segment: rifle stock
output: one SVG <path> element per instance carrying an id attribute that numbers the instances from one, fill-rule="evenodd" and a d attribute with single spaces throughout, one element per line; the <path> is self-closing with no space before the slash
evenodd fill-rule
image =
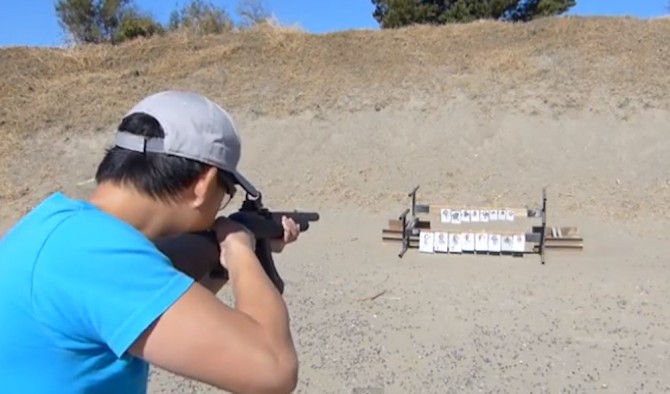
<path id="1" fill-rule="evenodd" d="M 269 243 L 273 239 L 282 239 L 284 232 L 281 221 L 282 215 L 291 218 L 300 226 L 300 231 L 304 232 L 309 228 L 310 222 L 320 220 L 319 214 L 315 212 L 287 211 L 270 211 L 262 206 L 261 197 L 250 199 L 248 195 L 240 209 L 228 217 L 248 228 L 256 238 L 256 244 L 255 253 L 264 270 L 279 292 L 283 295 L 284 283 L 276 268 Z M 176 268 L 196 280 L 200 280 L 208 275 L 221 279 L 228 279 L 228 272 L 220 263 L 220 248 L 214 231 L 205 231 L 161 238 L 155 241 L 157 248 L 170 259 Z"/>

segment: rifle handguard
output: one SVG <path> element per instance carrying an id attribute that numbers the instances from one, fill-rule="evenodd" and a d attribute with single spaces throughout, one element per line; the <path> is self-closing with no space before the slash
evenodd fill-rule
<path id="1" fill-rule="evenodd" d="M 228 271 L 220 264 L 220 248 L 215 234 L 212 230 L 207 232 L 189 233 L 178 236 L 162 238 L 156 241 L 157 248 L 169 258 L 177 269 L 196 280 L 200 280 L 209 275 L 214 278 L 228 280 L 229 276 Z M 260 238 L 256 242 L 255 253 L 264 270 L 279 292 L 283 295 L 284 283 L 276 269 L 268 239 Z"/>
<path id="2" fill-rule="evenodd" d="M 243 225 L 253 233 L 256 239 L 256 246 L 255 253 L 267 275 L 280 293 L 283 294 L 284 288 L 284 282 L 276 269 L 270 246 L 271 239 L 282 239 L 284 234 L 281 218 L 285 216 L 292 218 L 300 227 L 301 233 L 309 229 L 309 221 L 319 221 L 319 214 L 314 212 L 271 212 L 261 206 L 260 199 L 252 200 L 246 199 L 239 211 L 232 214 L 229 218 Z M 197 281 L 209 276 L 219 279 L 229 280 L 228 271 L 220 264 L 220 248 L 214 231 L 193 232 L 175 236 L 161 238 L 155 241 L 157 248 L 170 259 L 176 268 Z"/>

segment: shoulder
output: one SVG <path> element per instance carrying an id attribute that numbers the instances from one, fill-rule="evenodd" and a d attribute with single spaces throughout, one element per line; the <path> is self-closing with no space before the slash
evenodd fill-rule
<path id="1" fill-rule="evenodd" d="M 139 231 L 129 224 L 99 209 L 86 201 L 73 199 L 59 193 L 54 193 L 39 204 L 13 228 L 9 231 L 7 239 L 12 241 L 11 245 L 23 245 L 30 249 L 29 253 L 39 260 L 48 260 L 52 256 L 56 256 L 58 260 L 68 257 L 73 257 L 91 254 L 105 255 L 109 253 L 113 255 L 115 250 L 139 249 L 145 251 L 148 257 L 164 258 L 154 244 Z"/>
<path id="2" fill-rule="evenodd" d="M 33 308 L 43 319 L 61 332 L 76 333 L 81 337 L 104 342 L 120 357 L 134 340 L 158 317 L 191 287 L 193 280 L 176 269 L 166 256 L 162 254 L 150 240 L 132 226 L 96 209 L 82 209 L 67 216 L 45 241 L 35 266 L 32 283 L 33 293 Z"/>
<path id="3" fill-rule="evenodd" d="M 84 209 L 71 213 L 59 223 L 58 227 L 53 230 L 46 239 L 36 260 L 36 271 L 51 280 L 62 279 L 72 284 L 94 281 L 98 283 L 108 283 L 114 281 L 121 285 L 121 281 L 132 282 L 131 277 L 150 277 L 178 275 L 178 271 L 171 262 L 157 247 L 153 242 L 133 226 L 97 209 Z M 69 271 L 67 277 L 62 274 Z"/>
<path id="4" fill-rule="evenodd" d="M 39 260 L 48 261 L 51 256 L 65 257 L 74 262 L 81 259 L 92 258 L 98 261 L 112 259 L 124 255 L 132 255 L 138 258 L 156 260 L 166 262 L 166 258 L 147 237 L 131 225 L 95 208 L 87 207 L 73 212 L 69 212 L 51 233 L 46 240 Z"/>

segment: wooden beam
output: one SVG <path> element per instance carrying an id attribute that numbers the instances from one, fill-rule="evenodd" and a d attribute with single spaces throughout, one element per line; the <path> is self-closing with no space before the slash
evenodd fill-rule
<path id="1" fill-rule="evenodd" d="M 441 230 L 433 229 L 424 229 L 429 232 L 436 233 L 440 232 L 449 233 L 466 233 L 479 234 L 483 233 L 490 234 L 497 234 L 503 236 L 507 235 L 511 236 L 523 233 L 526 234 L 522 231 L 500 230 L 489 230 L 478 228 L 474 228 L 459 226 L 458 229 L 439 229 Z M 397 234 L 398 236 L 402 236 L 402 231 L 394 229 L 382 229 L 383 234 Z"/>
<path id="2" fill-rule="evenodd" d="M 583 238 L 579 237 L 569 237 L 571 238 L 563 237 L 556 237 L 546 236 L 545 239 L 546 242 L 554 241 L 557 242 L 583 242 Z"/>
<path id="3" fill-rule="evenodd" d="M 545 240 L 545 247 L 552 249 L 583 249 L 583 241 L 580 239 L 569 239 L 547 238 Z M 387 241 L 396 241 L 398 242 L 402 241 L 402 232 L 386 229 L 382 229 L 382 240 Z M 419 235 L 409 235 L 410 243 L 415 242 L 419 242 Z M 535 248 L 539 242 L 526 239 L 526 244 L 534 244 Z M 514 235 L 518 233 L 510 233 L 508 234 L 496 232 L 496 234 L 505 235 Z"/>
<path id="4" fill-rule="evenodd" d="M 400 244 L 402 240 L 398 239 L 383 237 L 382 240 L 385 243 L 389 243 Z M 409 247 L 412 248 L 418 248 L 419 244 L 419 240 L 417 239 L 410 239 L 409 243 Z"/>
<path id="5" fill-rule="evenodd" d="M 479 206 L 470 206 L 459 204 L 430 204 L 428 213 L 432 215 L 440 215 L 442 209 L 459 210 L 489 210 L 487 211 L 496 210 L 498 211 L 503 210 L 511 210 L 514 214 L 516 218 L 528 218 L 528 208 L 495 207 Z"/>
<path id="6" fill-rule="evenodd" d="M 583 243 L 562 243 L 546 242 L 545 244 L 545 248 L 554 249 L 583 249 Z"/>
<path id="7" fill-rule="evenodd" d="M 391 230 L 402 232 L 402 221 L 397 219 L 392 219 L 388 221 L 388 228 Z M 431 227 L 431 223 L 430 221 L 422 220 L 418 220 L 415 226 L 415 228 L 424 229 L 430 229 Z"/>

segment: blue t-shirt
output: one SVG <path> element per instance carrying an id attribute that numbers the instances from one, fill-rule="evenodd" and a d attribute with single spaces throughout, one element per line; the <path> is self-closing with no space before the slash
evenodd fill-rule
<path id="1" fill-rule="evenodd" d="M 194 280 L 175 269 L 167 258 L 140 232 L 128 224 L 98 209 L 88 202 L 71 199 L 57 192 L 45 200 L 11 229 L 0 242 L 0 392 L 21 394 L 118 393 L 130 394 L 146 392 L 149 366 L 146 362 L 129 354 L 127 350 L 146 328 L 188 290 Z"/>

